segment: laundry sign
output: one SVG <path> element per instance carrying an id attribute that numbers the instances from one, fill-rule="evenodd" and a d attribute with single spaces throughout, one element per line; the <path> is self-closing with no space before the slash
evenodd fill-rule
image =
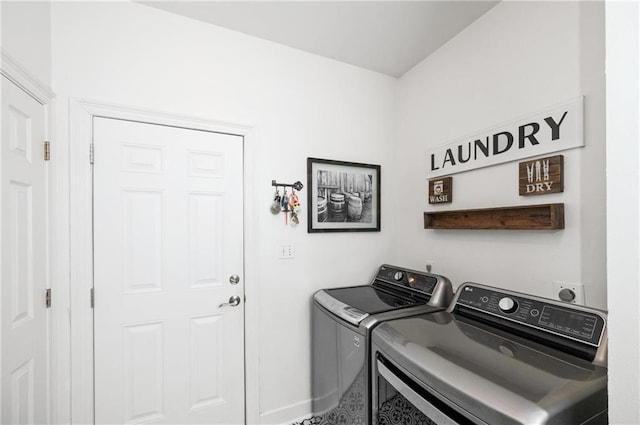
<path id="1" fill-rule="evenodd" d="M 584 146 L 583 131 L 583 96 L 530 115 L 454 141 L 427 151 L 428 165 L 428 177 L 432 178 L 485 167 L 574 148 Z"/>

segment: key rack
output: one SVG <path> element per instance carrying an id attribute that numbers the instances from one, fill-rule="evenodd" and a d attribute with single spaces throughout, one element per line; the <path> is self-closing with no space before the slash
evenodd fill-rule
<path id="1" fill-rule="evenodd" d="M 299 224 L 299 215 L 301 211 L 298 195 L 294 192 L 299 191 L 303 188 L 303 184 L 299 180 L 292 184 L 286 183 L 280 183 L 275 180 L 272 180 L 272 186 L 276 186 L 276 190 L 273 202 L 270 208 L 272 214 L 276 215 L 282 212 L 285 218 L 285 225 L 289 223 L 289 214 L 291 214 L 290 224 L 295 227 Z M 281 186 L 285 193 L 280 197 L 279 190 Z M 291 194 L 287 194 L 287 187 L 292 187 Z"/>
<path id="2" fill-rule="evenodd" d="M 279 183 L 275 181 L 277 180 L 272 180 L 272 184 L 270 185 L 277 187 L 291 187 L 296 190 L 298 191 L 302 190 L 304 186 L 303 185 L 300 181 L 296 181 L 296 182 L 292 184 L 284 183 Z"/>

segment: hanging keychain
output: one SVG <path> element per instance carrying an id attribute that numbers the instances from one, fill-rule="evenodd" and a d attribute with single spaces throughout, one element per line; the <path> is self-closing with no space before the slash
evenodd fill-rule
<path id="1" fill-rule="evenodd" d="M 281 196 L 280 196 L 278 188 L 276 186 L 276 193 L 275 191 L 273 202 L 270 208 L 271 213 L 275 215 L 276 215 L 281 212 Z"/>
<path id="2" fill-rule="evenodd" d="M 297 195 L 293 189 L 292 193 L 289 198 L 289 204 L 291 211 L 291 225 L 295 227 L 299 224 L 300 204 L 299 199 Z"/>
<path id="3" fill-rule="evenodd" d="M 289 197 L 287 194 L 286 186 L 284 189 L 284 193 L 282 197 L 281 204 L 282 211 L 284 212 L 285 220 L 285 225 L 289 224 L 288 223 L 289 202 L 288 201 Z"/>

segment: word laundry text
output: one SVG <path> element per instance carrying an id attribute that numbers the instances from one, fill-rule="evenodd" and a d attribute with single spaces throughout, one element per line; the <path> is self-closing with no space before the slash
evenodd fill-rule
<path id="1" fill-rule="evenodd" d="M 457 146 L 457 148 L 447 148 L 442 159 L 436 158 L 435 153 L 431 153 L 431 171 L 450 166 L 454 166 L 458 163 L 465 163 L 471 160 L 476 160 L 481 156 L 488 157 L 502 154 L 513 148 L 515 138 L 513 133 L 508 131 L 503 131 L 490 136 L 486 136 L 485 140 L 477 139 Z M 541 123 L 535 122 L 531 122 L 520 126 L 517 130 L 518 149 L 525 149 L 527 141 L 532 145 L 537 145 L 541 143 L 536 136 L 541 129 Z M 560 138 L 560 128 L 569 111 L 564 111 L 561 117 L 557 119 L 551 116 L 544 118 L 543 122 L 548 128 L 543 126 L 542 128 L 550 133 L 550 141 L 554 141 Z"/>

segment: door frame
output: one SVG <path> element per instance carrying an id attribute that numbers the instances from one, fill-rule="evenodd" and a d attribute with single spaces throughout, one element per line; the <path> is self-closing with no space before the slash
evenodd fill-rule
<path id="1" fill-rule="evenodd" d="M 93 285 L 92 202 L 92 168 L 90 162 L 90 148 L 93 137 L 93 117 L 121 119 L 198 130 L 202 130 L 243 136 L 243 146 L 244 257 L 245 295 L 246 300 L 244 321 L 245 333 L 245 423 L 257 423 L 259 412 L 258 338 L 257 327 L 250 324 L 257 323 L 258 294 L 257 252 L 254 236 L 257 229 L 255 210 L 255 171 L 257 164 L 254 153 L 257 135 L 254 127 L 240 124 L 212 121 L 201 118 L 71 98 L 70 102 L 69 129 L 69 240 L 70 256 L 69 309 L 72 313 L 70 323 L 70 348 L 69 352 L 71 405 L 71 423 L 94 423 L 93 322 L 93 310 L 90 304 L 90 296 Z"/>
<path id="2" fill-rule="evenodd" d="M 57 229 L 58 217 L 55 213 L 57 203 L 59 199 L 56 192 L 57 178 L 60 166 L 56 160 L 55 121 L 55 96 L 50 87 L 43 83 L 3 49 L 0 49 L 0 75 L 3 76 L 30 96 L 44 108 L 45 122 L 44 134 L 45 140 L 50 141 L 51 156 L 52 160 L 46 165 L 46 191 L 48 216 L 47 221 L 47 233 L 46 237 L 48 257 L 46 261 L 46 287 L 52 290 L 52 308 L 48 313 L 48 395 L 47 415 L 51 423 L 58 423 L 64 415 L 64 409 L 60 407 L 65 400 L 64 389 L 61 383 L 65 381 L 59 366 L 62 359 L 58 355 L 60 344 L 56 337 L 64 325 L 63 313 L 62 308 L 55 308 L 61 282 L 59 265 L 63 254 L 55 249 L 58 245 L 61 235 Z M 0 337 L 0 361 L 1 363 L 2 341 Z M 0 400 L 2 396 L 0 387 Z"/>

